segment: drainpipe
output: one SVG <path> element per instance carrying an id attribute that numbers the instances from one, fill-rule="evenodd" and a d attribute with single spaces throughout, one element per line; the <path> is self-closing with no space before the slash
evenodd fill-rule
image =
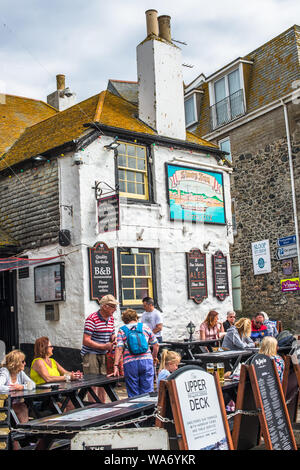
<path id="1" fill-rule="evenodd" d="M 288 148 L 289 163 L 290 171 L 291 182 L 292 196 L 293 205 L 294 221 L 295 226 L 296 244 L 297 248 L 298 266 L 298 275 L 299 277 L 300 263 L 300 253 L 299 244 L 298 223 L 297 216 L 296 199 L 294 183 L 293 165 L 292 158 L 292 153 L 290 136 L 289 123 L 288 118 L 287 105 L 281 99 L 281 103 L 283 107 L 284 113 L 287 140 Z"/>

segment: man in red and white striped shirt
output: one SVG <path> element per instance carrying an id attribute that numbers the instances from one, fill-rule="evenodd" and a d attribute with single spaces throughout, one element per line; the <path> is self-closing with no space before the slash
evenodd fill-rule
<path id="1" fill-rule="evenodd" d="M 81 353 L 83 357 L 83 374 L 107 374 L 106 365 L 106 352 L 112 350 L 116 340 L 113 314 L 115 311 L 118 304 L 117 300 L 111 295 L 106 295 L 99 300 L 100 308 L 98 311 L 91 314 L 86 318 L 84 327 L 83 342 Z M 98 395 L 101 401 L 105 401 L 105 396 L 103 388 L 98 388 Z"/>

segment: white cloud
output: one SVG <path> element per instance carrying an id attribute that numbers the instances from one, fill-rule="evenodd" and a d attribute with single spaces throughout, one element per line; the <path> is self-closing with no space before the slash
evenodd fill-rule
<path id="1" fill-rule="evenodd" d="M 166 14 L 171 15 L 172 38 L 187 42 L 188 46 L 182 46 L 183 62 L 194 65 L 193 69 L 184 68 L 184 79 L 187 84 L 201 73 L 208 75 L 237 57 L 245 55 L 290 27 L 295 23 L 300 22 L 300 0 L 252 0 L 248 3 L 237 0 L 216 0 L 209 2 L 201 0 L 114 0 L 110 2 L 102 0 L 54 0 L 48 2 L 37 0 L 26 0 L 26 9 L 20 9 L 20 0 L 2 0 L 0 15 L 0 78 L 6 85 L 7 93 L 31 97 L 45 100 L 47 95 L 55 89 L 55 74 L 64 73 L 67 78 L 67 84 L 75 92 L 80 101 L 104 89 L 109 78 L 136 80 L 136 45 L 145 38 L 146 32 L 145 10 L 153 8 L 157 10 L 159 15 Z"/>

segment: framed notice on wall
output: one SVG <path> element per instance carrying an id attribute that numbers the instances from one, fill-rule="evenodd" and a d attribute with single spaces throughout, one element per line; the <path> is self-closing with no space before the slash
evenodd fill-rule
<path id="1" fill-rule="evenodd" d="M 116 297 L 115 269 L 114 260 L 114 250 L 107 247 L 107 245 L 103 242 L 99 242 L 92 248 L 88 248 L 89 266 L 90 288 L 90 300 L 99 300 L 105 295 L 111 294 Z"/>
<path id="2" fill-rule="evenodd" d="M 219 300 L 223 301 L 229 294 L 228 271 L 227 261 L 227 257 L 223 255 L 222 251 L 218 251 L 212 256 L 213 268 L 213 278 L 214 296 L 218 298 Z"/>
<path id="3" fill-rule="evenodd" d="M 207 296 L 207 284 L 206 261 L 206 255 L 202 253 L 199 249 L 194 249 L 186 253 L 187 271 L 188 297 L 189 299 L 193 299 L 195 303 L 200 304 Z"/>
<path id="4" fill-rule="evenodd" d="M 64 263 L 59 262 L 51 264 L 40 266 L 34 268 L 34 294 L 36 303 L 43 302 L 48 302 L 65 301 L 65 284 Z"/>

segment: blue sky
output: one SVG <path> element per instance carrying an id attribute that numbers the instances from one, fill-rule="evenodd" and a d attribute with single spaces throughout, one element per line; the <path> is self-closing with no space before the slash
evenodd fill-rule
<path id="1" fill-rule="evenodd" d="M 159 15 L 167 14 L 171 16 L 171 26 L 172 38 L 188 43 L 182 47 L 183 63 L 193 65 L 193 68 L 183 67 L 185 84 L 189 83 L 201 73 L 208 75 L 233 60 L 250 52 L 296 23 L 300 24 L 300 0 L 252 0 L 246 3 L 239 0 L 184 0 L 113 0 L 109 2 L 101 0 L 53 0 L 49 3 L 45 0 L 1 0 L 0 23 L 0 91 L 10 94 L 45 100 L 47 95 L 55 90 L 56 84 L 55 75 L 61 73 L 66 75 L 66 84 L 77 94 L 78 102 L 105 89 L 109 78 L 129 80 L 136 80 L 136 45 L 146 37 L 145 10 L 155 8 Z"/>

